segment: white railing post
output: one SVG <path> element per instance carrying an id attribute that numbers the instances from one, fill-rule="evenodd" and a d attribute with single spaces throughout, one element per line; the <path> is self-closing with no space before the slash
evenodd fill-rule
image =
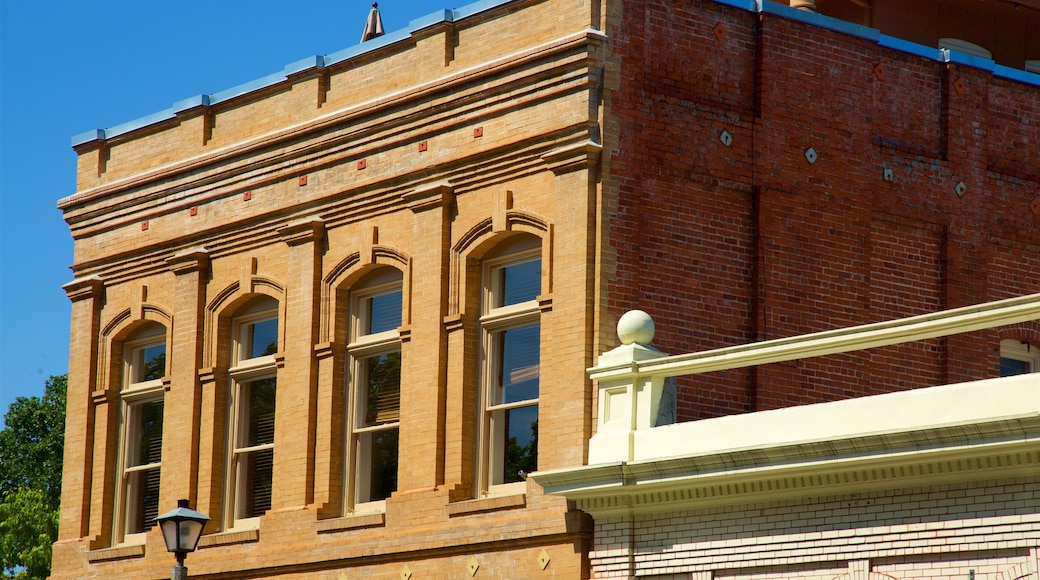
<path id="1" fill-rule="evenodd" d="M 588 370 L 592 379 L 598 379 L 597 370 L 611 369 L 610 377 L 598 381 L 598 417 L 596 433 L 590 439 L 588 464 L 633 460 L 633 431 L 675 422 L 675 395 L 674 380 L 639 373 L 637 363 L 668 356 L 650 346 L 654 335 L 654 322 L 647 313 L 636 310 L 624 314 L 618 321 L 618 335 L 622 345 L 599 356 L 597 366 Z"/>

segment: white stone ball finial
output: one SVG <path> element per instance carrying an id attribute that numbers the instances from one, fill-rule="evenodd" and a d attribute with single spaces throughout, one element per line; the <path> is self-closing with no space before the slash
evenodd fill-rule
<path id="1" fill-rule="evenodd" d="M 619 338 L 624 345 L 635 343 L 645 346 L 649 346 L 654 337 L 655 331 L 655 325 L 650 315 L 641 310 L 631 310 L 620 317 L 617 326 L 617 333 Z"/>

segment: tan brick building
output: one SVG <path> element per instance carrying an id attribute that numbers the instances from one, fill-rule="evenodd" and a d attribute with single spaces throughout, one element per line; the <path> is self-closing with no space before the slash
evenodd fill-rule
<path id="1" fill-rule="evenodd" d="M 709 349 L 912 315 L 1040 291 L 1040 74 L 1040 5 L 984 0 L 982 25 L 976 0 L 928 4 L 914 13 L 890 2 L 818 1 L 819 14 L 762 1 L 489 0 L 420 18 L 401 30 L 334 54 L 301 61 L 254 83 L 178 103 L 151 117 L 77 137 L 78 192 L 59 202 L 75 241 L 67 434 L 60 536 L 54 550 L 53 578 L 163 578 L 173 563 L 150 519 L 183 497 L 213 519 L 188 565 L 194 578 L 568 578 L 705 573 L 723 569 L 711 558 L 684 567 L 639 566 L 633 553 L 676 531 L 589 516 L 597 511 L 559 489 L 547 495 L 529 472 L 564 473 L 591 464 L 602 399 L 586 370 L 615 345 L 614 324 L 622 313 L 638 306 L 658 318 L 658 346 L 670 352 Z M 770 364 L 677 381 L 677 417 L 689 421 L 994 377 L 1003 358 L 1040 369 L 1028 345 L 1040 345 L 1038 324 L 1024 323 L 798 364 Z M 997 556 L 1021 566 L 1036 544 L 1034 524 Z M 1038 473 L 1015 471 L 1028 498 L 1015 516 L 1036 519 Z M 620 568 L 601 542 L 646 532 L 651 542 L 627 544 Z M 681 516 L 710 531 L 714 512 Z M 842 561 L 840 549 L 813 561 Z M 789 514 L 772 503 L 761 512 Z M 912 25 L 924 14 L 935 26 Z"/>

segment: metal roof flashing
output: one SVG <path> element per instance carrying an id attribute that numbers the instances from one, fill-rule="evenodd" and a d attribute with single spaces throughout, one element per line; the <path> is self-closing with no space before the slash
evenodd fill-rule
<path id="1" fill-rule="evenodd" d="M 170 108 L 105 129 L 97 129 L 78 134 L 72 137 L 70 145 L 74 148 L 96 141 L 104 141 L 152 125 L 175 118 L 177 113 L 199 106 L 212 106 L 283 82 L 290 76 L 312 68 L 327 67 L 383 48 L 410 38 L 417 32 L 444 22 L 456 22 L 501 6 L 512 3 L 518 0 L 480 0 L 458 9 L 444 9 L 411 21 L 407 27 L 327 55 L 315 55 L 290 63 L 279 72 L 216 93 L 199 95 L 177 101 Z"/>

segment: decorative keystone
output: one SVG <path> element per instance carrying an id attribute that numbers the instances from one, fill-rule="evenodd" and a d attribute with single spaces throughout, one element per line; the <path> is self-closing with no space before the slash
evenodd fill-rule
<path id="1" fill-rule="evenodd" d="M 963 196 L 968 192 L 968 186 L 962 181 L 955 186 L 955 191 L 959 197 L 963 198 Z"/>
<path id="2" fill-rule="evenodd" d="M 198 207 L 196 206 L 192 206 L 189 210 L 189 215 L 195 217 L 193 216 L 197 216 L 198 212 Z"/>
<path id="3" fill-rule="evenodd" d="M 146 219 L 146 221 L 141 222 L 140 229 L 141 227 L 141 231 L 147 231 L 149 228 L 149 223 Z"/>
<path id="4" fill-rule="evenodd" d="M 713 29 L 714 35 L 717 41 L 721 42 L 725 40 L 727 33 L 725 28 L 722 23 L 717 23 Z"/>
<path id="5" fill-rule="evenodd" d="M 308 177 L 305 175 L 301 176 L 299 176 L 298 181 L 298 185 L 301 186 L 306 186 L 308 181 Z"/>
<path id="6" fill-rule="evenodd" d="M 473 137 L 475 138 L 479 138 L 483 136 L 483 127 L 478 127 L 473 129 Z"/>
<path id="7" fill-rule="evenodd" d="M 891 168 L 883 168 L 883 177 L 884 181 L 889 182 L 894 182 L 895 180 L 894 176 L 894 172 Z"/>
<path id="8" fill-rule="evenodd" d="M 466 569 L 471 577 L 475 576 L 480 567 L 479 563 L 476 558 L 471 556 L 470 560 L 468 561 Z"/>
<path id="9" fill-rule="evenodd" d="M 252 192 L 250 191 L 245 191 L 243 194 L 243 201 L 250 201 L 252 197 Z"/>
<path id="10" fill-rule="evenodd" d="M 367 168 L 367 161 L 366 159 L 362 159 L 358 161 L 357 162 L 357 170 L 363 170 Z"/>
<path id="11" fill-rule="evenodd" d="M 720 135 L 719 139 L 725 146 L 729 147 L 732 142 L 732 137 L 730 133 L 725 129 Z"/>
<path id="12" fill-rule="evenodd" d="M 543 571 L 546 568 L 550 561 L 550 557 L 544 548 L 540 553 L 537 560 L 540 567 Z"/>
<path id="13" fill-rule="evenodd" d="M 427 151 L 428 147 L 428 144 L 426 140 L 424 140 L 418 143 L 418 150 L 419 152 L 423 152 Z"/>
<path id="14" fill-rule="evenodd" d="M 807 160 L 811 165 L 815 163 L 818 159 L 818 155 L 814 148 L 812 146 L 806 150 L 804 155 Z"/>

